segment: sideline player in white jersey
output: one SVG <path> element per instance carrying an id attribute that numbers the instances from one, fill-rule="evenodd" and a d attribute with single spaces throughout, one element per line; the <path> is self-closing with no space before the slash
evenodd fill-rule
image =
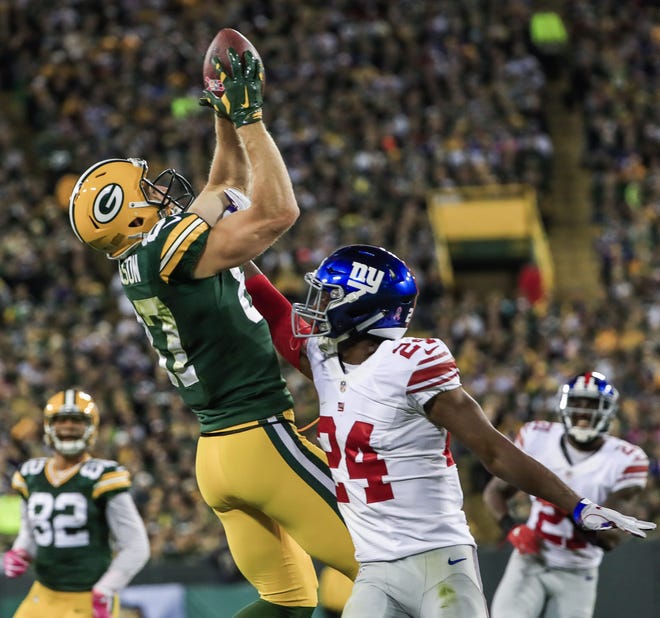
<path id="1" fill-rule="evenodd" d="M 517 487 L 494 477 L 485 488 L 484 499 L 490 511 L 498 520 L 514 548 L 493 600 L 491 612 L 493 618 L 591 618 L 595 607 L 599 566 L 604 552 L 612 549 L 624 539 L 620 531 L 612 530 L 593 535 L 576 528 L 568 513 L 542 499 L 531 496 L 531 511 L 526 523 L 516 525 L 508 510 L 508 501 L 517 491 Z M 516 440 L 518 446 L 554 472 L 580 495 L 612 508 L 630 510 L 646 484 L 649 465 L 647 456 L 639 447 L 606 433 L 616 411 L 619 394 L 603 375 L 594 371 L 578 375 L 560 388 L 557 409 L 563 422 L 534 421 L 523 425 Z"/>
<path id="2" fill-rule="evenodd" d="M 360 570 L 342 617 L 486 618 L 487 613 L 473 539 L 462 507 L 463 497 L 456 466 L 450 452 L 450 433 L 473 451 L 492 473 L 573 513 L 578 524 L 591 529 L 616 526 L 640 536 L 655 524 L 639 521 L 584 500 L 563 482 L 492 427 L 475 400 L 462 389 L 455 360 L 442 340 L 404 337 L 419 293 L 412 273 L 402 260 L 382 248 L 355 244 L 336 251 L 305 277 L 310 289 L 306 302 L 291 305 L 252 264 L 246 265 L 247 287 L 255 305 L 268 321 L 276 347 L 285 358 L 314 381 L 320 404 L 318 436 L 333 474 L 339 507 L 353 538 Z"/>

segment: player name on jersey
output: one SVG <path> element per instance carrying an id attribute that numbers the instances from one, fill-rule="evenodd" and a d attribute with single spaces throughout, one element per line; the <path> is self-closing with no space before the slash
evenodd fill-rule
<path id="1" fill-rule="evenodd" d="M 129 285 L 142 282 L 142 278 L 140 273 L 137 255 L 134 254 L 129 256 L 119 264 L 120 281 L 124 285 Z"/>

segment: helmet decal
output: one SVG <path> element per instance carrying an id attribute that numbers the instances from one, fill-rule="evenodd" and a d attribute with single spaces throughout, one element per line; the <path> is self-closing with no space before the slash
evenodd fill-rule
<path id="1" fill-rule="evenodd" d="M 114 183 L 105 186 L 94 200 L 92 213 L 95 219 L 102 224 L 112 221 L 120 211 L 122 207 L 124 199 L 124 192 L 119 184 Z"/>
<path id="2" fill-rule="evenodd" d="M 364 292 L 373 294 L 377 292 L 385 275 L 383 271 L 356 261 L 352 262 L 352 269 L 347 282 L 348 285 Z"/>

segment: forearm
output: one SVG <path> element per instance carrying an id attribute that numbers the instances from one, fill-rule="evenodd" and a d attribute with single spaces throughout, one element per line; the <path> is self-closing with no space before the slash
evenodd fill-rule
<path id="1" fill-rule="evenodd" d="M 270 282 L 258 269 L 252 262 L 244 267 L 247 276 L 246 283 L 246 289 L 251 296 L 254 306 L 264 317 L 268 324 L 272 339 L 276 349 L 284 359 L 296 369 L 309 376 L 306 365 L 301 366 L 301 358 L 304 354 L 303 340 L 294 337 L 292 327 L 292 308 L 290 303 Z M 299 321 L 299 328 L 305 330 L 305 325 Z"/>
<path id="2" fill-rule="evenodd" d="M 188 210 L 203 218 L 210 226 L 214 226 L 224 211 L 229 202 L 224 192 L 228 188 L 234 188 L 248 195 L 251 177 L 248 157 L 244 146 L 235 128 L 231 122 L 222 118 L 215 117 L 216 145 L 207 182 L 205 186 Z"/>
<path id="3" fill-rule="evenodd" d="M 251 187 L 250 163 L 246 149 L 234 125 L 228 120 L 215 116 L 215 124 L 216 144 L 207 182 L 207 186 L 216 186 L 220 185 L 233 187 L 238 189 L 249 196 Z"/>
<path id="4" fill-rule="evenodd" d="M 516 490 L 514 487 L 512 492 L 504 490 L 510 486 L 499 479 L 494 477 L 486 486 L 483 493 L 483 500 L 486 507 L 496 521 L 500 521 L 509 513 L 508 504 L 508 500 Z"/>
<path id="5" fill-rule="evenodd" d="M 492 475 L 525 492 L 545 499 L 571 514 L 581 498 L 553 473 L 537 461 L 527 455 L 502 434 L 493 427 L 476 401 L 460 387 L 440 394 L 431 399 L 425 406 L 429 419 L 440 427 L 444 427 L 468 448 L 473 451 Z"/>
<path id="6" fill-rule="evenodd" d="M 262 122 L 258 122 L 243 126 L 238 131 L 246 147 L 252 169 L 252 173 L 255 180 L 251 197 L 254 208 L 258 209 L 262 218 L 272 221 L 284 231 L 294 223 L 299 214 L 299 210 L 289 175 L 281 155 L 273 139 Z"/>
<path id="7" fill-rule="evenodd" d="M 112 498 L 109 502 L 106 509 L 106 516 L 111 530 L 116 540 L 116 553 L 108 569 L 93 587 L 104 594 L 112 595 L 125 588 L 146 563 L 150 555 L 149 542 L 144 525 L 131 498 L 128 493 L 122 493 Z"/>
<path id="8" fill-rule="evenodd" d="M 490 472 L 504 481 L 527 493 L 544 499 L 554 504 L 570 516 L 578 502 L 583 497 L 578 495 L 551 471 L 519 449 L 506 438 L 498 433 L 499 437 L 497 441 L 495 456 L 484 463 Z"/>
<path id="9" fill-rule="evenodd" d="M 27 515 L 27 510 L 25 502 L 22 502 L 21 507 L 21 520 L 18 534 L 12 545 L 12 549 L 17 550 L 24 550 L 32 558 L 36 557 L 37 545 L 32 534 Z"/>

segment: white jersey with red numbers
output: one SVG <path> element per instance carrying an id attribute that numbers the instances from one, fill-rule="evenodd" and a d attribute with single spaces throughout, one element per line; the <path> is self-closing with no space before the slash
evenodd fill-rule
<path id="1" fill-rule="evenodd" d="M 373 355 L 360 365 L 343 367 L 336 355 L 323 352 L 317 339 L 307 339 L 307 350 L 320 403 L 319 442 L 326 452 L 336 486 L 339 508 L 351 533 L 359 562 L 389 561 L 448 546 L 475 544 L 462 509 L 463 497 L 456 466 L 450 453 L 448 432 L 433 425 L 426 417 L 423 406 L 433 395 L 460 387 L 459 370 L 445 343 L 437 339 L 402 338 L 394 341 L 384 341 Z"/>
<path id="2" fill-rule="evenodd" d="M 543 421 L 536 421 L 523 425 L 515 442 L 520 448 L 551 470 L 579 495 L 588 498 L 596 503 L 603 504 L 611 493 L 627 487 L 636 486 L 645 487 L 649 465 L 647 455 L 638 447 L 616 437 L 605 434 L 603 446 L 581 461 L 572 462 L 570 451 L 564 444 L 564 428 L 562 424 Z M 597 567 L 602 560 L 603 550 L 595 545 L 580 540 L 570 517 L 548 502 L 532 497 L 531 511 L 527 523 L 529 527 L 538 531 L 543 539 L 541 558 L 547 566 L 563 568 L 586 568 Z"/>

